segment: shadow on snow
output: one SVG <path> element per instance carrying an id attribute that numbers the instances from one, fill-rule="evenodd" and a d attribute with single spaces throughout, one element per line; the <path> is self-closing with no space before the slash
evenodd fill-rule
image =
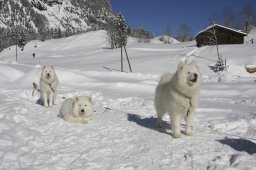
<path id="1" fill-rule="evenodd" d="M 170 129 L 170 124 L 164 121 L 162 121 L 162 128 L 158 128 L 156 127 L 156 123 L 157 119 L 153 117 L 143 117 L 139 115 L 130 113 L 128 113 L 127 116 L 128 116 L 127 119 L 128 121 L 135 122 L 136 124 L 146 128 L 150 129 L 163 133 L 170 135 L 173 135 L 165 130 L 167 129 Z"/>
<path id="2" fill-rule="evenodd" d="M 251 155 L 256 153 L 256 144 L 249 140 L 240 138 L 238 139 L 228 138 L 224 138 L 226 139 L 216 140 L 219 142 L 223 144 L 225 144 L 229 146 L 237 151 L 244 151 Z"/>

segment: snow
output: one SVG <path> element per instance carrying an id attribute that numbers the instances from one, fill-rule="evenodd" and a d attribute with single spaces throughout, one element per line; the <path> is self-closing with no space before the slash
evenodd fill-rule
<path id="1" fill-rule="evenodd" d="M 164 35 L 160 35 L 162 36 L 158 36 L 152 39 L 151 42 L 152 43 L 158 44 L 162 44 L 165 42 L 163 41 L 168 42 L 171 44 L 175 43 L 179 43 L 179 41 L 174 38 L 170 36 Z M 159 40 L 162 39 L 162 41 Z"/>
<path id="2" fill-rule="evenodd" d="M 219 74 L 213 73 L 209 68 L 217 59 L 215 46 L 197 48 L 195 42 L 168 44 L 148 43 L 138 44 L 133 38 L 129 38 L 127 50 L 134 73 L 130 73 L 126 59 L 124 64 L 126 73 L 115 71 L 109 71 L 102 66 L 114 69 L 120 70 L 120 49 L 109 50 L 105 31 L 96 31 L 61 39 L 42 42 L 36 41 L 29 42 L 25 47 L 24 51 L 18 51 L 18 62 L 15 61 L 15 48 L 7 49 L 0 53 L 0 169 L 123 169 L 127 170 L 138 169 L 200 169 L 256 169 L 256 97 L 255 74 L 246 73 L 245 66 L 256 66 L 255 44 L 229 45 L 219 45 L 220 54 L 227 60 L 228 69 L 223 73 Z M 178 62 L 186 58 L 197 60 L 203 76 L 203 81 L 200 100 L 194 125 L 194 136 L 190 137 L 184 135 L 179 139 L 174 139 L 171 135 L 170 123 L 167 114 L 164 118 L 164 130 L 155 129 L 156 115 L 153 103 L 154 91 L 161 75 L 168 71 L 172 73 L 176 70 Z M 91 121 L 87 124 L 69 124 L 56 116 L 63 100 L 76 95 L 91 95 L 93 99 L 95 112 Z M 38 84 L 42 66 L 47 64 L 53 65 L 60 80 L 58 92 L 58 105 L 48 108 L 36 104 L 40 94 L 32 95 L 32 82 Z M 37 53 L 34 60 L 31 53 Z M 37 48 L 33 47 L 37 43 Z"/>
<path id="3" fill-rule="evenodd" d="M 6 82 L 4 81 L 10 82 L 14 81 L 19 78 L 23 76 L 24 74 L 24 73 L 14 68 L 4 65 L 0 64 L 1 65 L 0 68 L 0 82 Z"/>

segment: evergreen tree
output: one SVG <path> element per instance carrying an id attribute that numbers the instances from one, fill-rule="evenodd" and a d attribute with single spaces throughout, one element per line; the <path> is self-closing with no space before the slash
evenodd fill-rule
<path id="1" fill-rule="evenodd" d="M 213 71 L 217 73 L 221 71 L 224 71 L 226 69 L 226 65 L 224 59 L 223 60 L 222 56 L 220 56 L 215 64 L 213 68 Z"/>
<path id="2" fill-rule="evenodd" d="M 73 32 L 72 34 L 72 29 L 68 26 L 65 32 L 65 37 L 67 37 L 72 36 Z"/>
<path id="3" fill-rule="evenodd" d="M 58 27 L 58 38 L 62 38 L 62 33 L 60 27 Z"/>
<path id="4" fill-rule="evenodd" d="M 18 38 L 17 36 L 18 40 L 17 43 L 18 41 L 18 45 L 22 50 L 23 51 L 25 44 L 26 46 L 27 41 L 26 34 L 25 36 L 24 30 L 22 30 L 18 32 Z"/>
<path id="5" fill-rule="evenodd" d="M 128 25 L 127 25 L 125 20 L 123 16 L 120 14 L 119 13 L 116 19 L 115 25 L 116 33 L 116 44 L 118 44 L 118 47 L 126 46 L 127 42 L 128 32 Z"/>
<path id="6" fill-rule="evenodd" d="M 107 18 L 108 25 L 107 28 L 108 41 L 112 49 L 116 48 L 115 38 L 116 36 L 115 25 L 115 21 L 114 17 L 110 17 L 112 18 Z"/>
<path id="7" fill-rule="evenodd" d="M 146 30 L 142 27 L 141 27 L 137 29 L 134 29 L 132 30 L 130 35 L 136 38 L 137 38 L 137 42 L 140 43 L 148 43 L 151 41 L 149 40 L 153 38 L 153 34 L 150 32 Z"/>
<path id="8" fill-rule="evenodd" d="M 56 39 L 62 38 L 62 33 L 60 27 L 56 28 L 55 28 L 53 32 L 53 38 Z"/>

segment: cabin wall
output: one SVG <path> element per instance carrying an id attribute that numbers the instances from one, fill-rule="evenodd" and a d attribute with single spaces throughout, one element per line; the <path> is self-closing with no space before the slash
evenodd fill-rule
<path id="1" fill-rule="evenodd" d="M 217 39 L 218 44 L 243 44 L 244 42 L 244 36 L 238 33 L 234 32 L 230 30 L 228 30 L 221 28 L 214 28 L 216 29 L 216 33 Z M 212 45 L 216 43 L 210 39 L 213 38 L 214 40 L 214 36 L 209 32 L 206 31 L 201 33 L 196 37 L 197 45 L 198 47 L 208 45 Z"/>

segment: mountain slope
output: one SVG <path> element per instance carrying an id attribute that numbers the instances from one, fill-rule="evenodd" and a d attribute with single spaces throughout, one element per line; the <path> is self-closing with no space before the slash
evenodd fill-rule
<path id="1" fill-rule="evenodd" d="M 72 31 L 79 30 L 97 29 L 106 23 L 106 17 L 112 15 L 112 11 L 111 6 L 109 0 L 93 0 L 95 1 L 87 0 L 17 0 L 13 1 L 7 0 L 3 0 L 0 6 L 1 10 L 0 19 L 0 27 L 8 28 L 18 25 L 31 30 L 38 32 L 53 28 L 59 28 L 63 30 L 71 29 Z"/>

